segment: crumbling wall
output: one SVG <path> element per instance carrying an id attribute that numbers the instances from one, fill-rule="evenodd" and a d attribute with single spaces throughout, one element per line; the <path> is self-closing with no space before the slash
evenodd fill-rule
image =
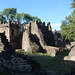
<path id="1" fill-rule="evenodd" d="M 1 23 L 1 20 L 0 22 L 0 33 L 5 33 L 6 36 L 9 41 L 10 41 L 10 34 L 9 23 Z"/>
<path id="2" fill-rule="evenodd" d="M 41 23 L 37 21 L 32 21 L 32 22 L 29 22 L 29 24 L 27 24 L 24 26 L 23 39 L 22 39 L 22 49 L 24 49 L 26 51 L 29 52 L 30 50 L 31 52 L 35 52 L 36 51 L 36 52 L 48 52 L 51 55 L 55 56 L 56 53 L 55 47 L 47 46 L 47 44 L 45 43 L 44 34 L 43 32 L 45 32 L 46 33 L 46 31 L 51 34 L 50 32 L 51 32 L 52 29 L 51 29 L 50 23 L 49 22 L 47 26 L 44 25 L 43 26 L 41 26 Z M 49 40 L 50 38 L 46 39 Z M 45 38 L 46 38 L 46 35 L 45 35 Z M 49 37 L 50 35 L 48 34 Z M 44 28 L 44 30 L 42 28 Z M 50 42 L 50 41 L 47 41 Z M 51 38 L 53 38 L 51 37 Z M 55 52 L 53 53 L 53 52 Z"/>
<path id="3" fill-rule="evenodd" d="M 23 38 L 22 39 L 22 49 L 24 49 L 24 51 L 29 52 L 31 52 L 31 48 L 29 42 L 29 28 L 27 24 L 26 26 L 24 26 Z"/>
<path id="4" fill-rule="evenodd" d="M 2 23 L 0 20 L 0 33 L 5 33 L 6 36 L 9 42 L 11 42 L 11 43 L 15 49 L 17 46 L 17 42 L 18 36 L 20 32 L 20 24 L 21 23 L 17 22 L 12 23 L 9 19 L 7 23 L 2 22 L 4 23 Z M 18 41 L 19 41 L 19 40 L 18 39 Z"/>

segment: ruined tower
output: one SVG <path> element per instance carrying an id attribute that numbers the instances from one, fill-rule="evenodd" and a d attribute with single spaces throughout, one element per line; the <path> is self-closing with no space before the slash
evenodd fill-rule
<path id="1" fill-rule="evenodd" d="M 12 23 L 10 20 L 10 18 L 7 23 L 2 22 L 4 23 L 0 22 L 0 33 L 5 33 L 6 36 L 9 42 L 11 42 L 11 43 L 13 46 L 16 45 L 16 40 L 17 42 L 16 37 L 19 35 L 20 31 L 20 24 L 21 23 L 17 22 Z"/>

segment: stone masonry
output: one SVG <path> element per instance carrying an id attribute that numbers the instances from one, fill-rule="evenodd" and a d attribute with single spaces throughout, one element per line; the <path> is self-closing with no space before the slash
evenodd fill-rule
<path id="1" fill-rule="evenodd" d="M 12 43 L 13 47 L 15 47 L 16 49 L 17 45 L 17 36 L 19 35 L 20 31 L 20 23 L 19 22 L 15 22 L 13 23 L 9 20 L 8 19 L 8 23 L 6 23 L 2 22 L 4 23 L 0 22 L 0 33 L 5 33 L 6 37 L 8 40 L 8 41 Z"/>
<path id="2" fill-rule="evenodd" d="M 45 22 L 41 23 L 39 20 L 39 22 L 37 21 L 33 21 L 31 22 L 30 22 L 24 26 L 24 29 L 22 43 L 22 49 L 23 49 L 28 52 L 35 52 L 35 49 L 36 51 L 37 52 L 49 52 L 47 53 L 53 56 L 55 56 L 56 52 L 57 47 L 56 49 L 56 47 L 51 47 L 55 45 L 54 40 L 54 36 L 52 32 L 52 29 L 49 21 L 47 24 L 47 26 L 45 26 Z M 38 51 L 36 49 L 37 49 L 38 47 Z"/>
<path id="3" fill-rule="evenodd" d="M 47 25 L 46 27 L 45 22 L 41 23 L 41 21 L 35 21 L 29 22 L 29 23 L 24 25 L 24 28 L 22 32 L 21 30 L 21 26 L 19 22 L 16 22 L 12 23 L 12 21 L 8 20 L 8 23 L 1 23 L 0 21 L 0 33 L 4 33 L 6 36 L 6 37 L 10 43 L 11 43 L 14 48 L 19 49 L 20 48 L 21 50 L 21 47 L 24 51 L 31 52 L 47 52 L 49 53 L 47 54 L 52 54 L 50 53 L 49 52 L 53 52 L 52 55 L 55 56 L 56 52 L 56 49 L 58 49 L 52 46 L 55 46 L 55 42 L 54 35 L 52 31 L 52 29 L 49 21 L 47 24 Z M 51 50 L 52 48 L 52 51 Z"/>

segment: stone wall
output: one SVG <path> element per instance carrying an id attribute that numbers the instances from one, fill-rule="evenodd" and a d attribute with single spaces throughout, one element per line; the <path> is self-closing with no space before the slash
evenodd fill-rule
<path id="1" fill-rule="evenodd" d="M 24 51 L 29 52 L 31 52 L 31 48 L 29 42 L 29 33 L 27 29 L 23 32 L 22 45 L 22 49 L 24 49 Z"/>
<path id="2" fill-rule="evenodd" d="M 11 41 L 11 43 L 14 47 L 18 46 L 15 44 L 17 44 L 17 40 L 15 39 L 17 39 L 20 32 L 20 23 L 19 22 L 15 22 L 13 23 L 9 20 L 8 19 L 8 23 L 4 23 L 0 22 L 0 33 L 5 33 L 6 36 L 9 41 L 10 43 Z"/>
<path id="3" fill-rule="evenodd" d="M 42 25 L 41 22 L 38 22 L 38 21 L 32 21 L 32 22 L 30 22 L 24 26 L 23 38 L 22 38 L 22 49 L 24 49 L 24 51 L 27 51 L 27 52 L 35 52 L 36 51 L 37 52 L 39 51 L 39 52 L 49 52 L 50 55 L 55 56 L 56 53 L 56 50 L 55 47 L 52 47 L 50 46 L 51 43 L 54 43 L 54 41 L 52 41 L 53 40 L 53 34 L 52 34 L 52 31 L 51 31 L 52 29 L 51 29 L 51 26 L 50 23 L 48 22 L 47 26 L 45 26 L 45 22 Z M 49 46 L 48 47 L 46 43 L 48 43 Z M 48 41 L 46 42 L 46 41 Z M 37 47 L 35 48 L 35 47 Z M 36 49 L 36 48 L 38 48 Z M 35 49 L 35 51 L 34 50 Z M 52 51 L 51 51 L 52 50 Z M 54 53 L 53 53 L 54 52 Z"/>
<path id="4" fill-rule="evenodd" d="M 64 59 L 64 60 L 75 61 L 75 47 L 74 45 L 71 49 L 71 50 L 68 55 L 69 56 L 65 56 Z"/>
<path id="5" fill-rule="evenodd" d="M 70 42 L 71 46 L 74 46 L 75 44 L 75 42 Z"/>
<path id="6" fill-rule="evenodd" d="M 10 41 L 10 34 L 9 23 L 1 23 L 0 21 L 0 33 L 5 33 L 6 36 L 9 41 Z"/>

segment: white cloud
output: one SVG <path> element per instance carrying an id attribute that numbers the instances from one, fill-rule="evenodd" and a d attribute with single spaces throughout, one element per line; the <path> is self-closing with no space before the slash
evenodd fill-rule
<path id="1" fill-rule="evenodd" d="M 56 28 L 56 30 L 60 30 L 60 28 L 61 24 L 57 23 L 59 24 L 55 23 L 57 24 L 51 24 L 51 25 L 53 32 Z"/>
<path id="2" fill-rule="evenodd" d="M 62 25 L 60 24 L 51 24 L 52 27 L 60 27 Z"/>

